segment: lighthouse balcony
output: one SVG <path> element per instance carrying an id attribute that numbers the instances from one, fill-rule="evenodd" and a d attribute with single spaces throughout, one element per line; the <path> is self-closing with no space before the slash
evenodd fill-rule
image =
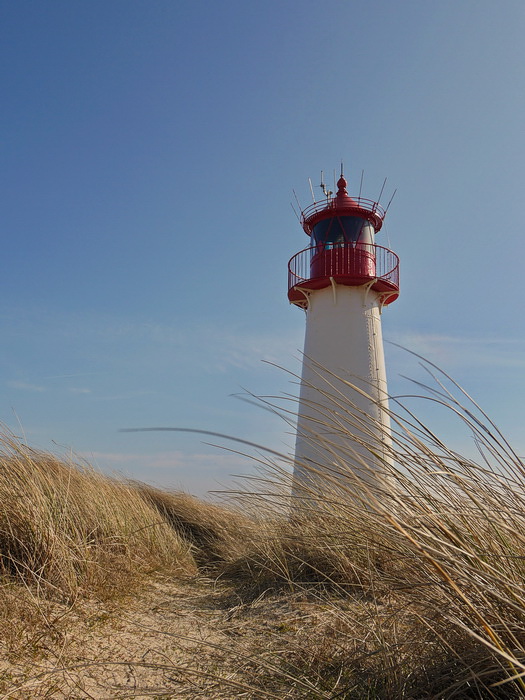
<path id="1" fill-rule="evenodd" d="M 357 286 L 368 285 L 371 289 L 380 294 L 384 305 L 392 303 L 399 295 L 399 258 L 394 252 L 386 248 L 372 244 L 344 242 L 329 244 L 322 244 L 304 249 L 291 258 L 288 267 L 288 298 L 291 303 L 306 308 L 308 304 L 308 292 L 328 287 L 333 283 L 349 286 Z"/>

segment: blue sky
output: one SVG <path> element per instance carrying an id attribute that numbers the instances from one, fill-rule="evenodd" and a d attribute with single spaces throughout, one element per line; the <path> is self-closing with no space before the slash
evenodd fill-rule
<path id="1" fill-rule="evenodd" d="M 294 438 L 283 421 L 234 398 L 244 389 L 264 396 L 296 391 L 290 376 L 264 360 L 298 372 L 305 317 L 286 300 L 286 261 L 308 243 L 290 207 L 294 187 L 303 206 L 311 201 L 307 177 L 317 183 L 321 169 L 330 174 L 343 159 L 351 193 L 356 192 L 364 169 L 363 196 L 376 199 L 387 176 L 383 204 L 398 189 L 377 243 L 393 248 L 401 258 L 402 296 L 383 315 L 384 336 L 436 361 L 474 395 L 524 454 L 525 331 L 521 297 L 525 246 L 522 231 L 525 172 L 525 7 L 520 0 L 404 1 L 272 1 L 52 0 L 0 1 L 3 228 L 0 322 L 0 420 L 34 447 L 79 455 L 103 469 L 200 494 L 254 468 L 248 460 L 208 446 L 195 434 L 119 433 L 120 428 L 161 425 L 215 430 L 291 451 Z M 421 376 L 416 359 L 388 345 L 387 360 L 391 392 L 402 393 L 409 388 L 399 375 Z M 443 428 L 467 450 L 470 442 L 443 422 Z"/>

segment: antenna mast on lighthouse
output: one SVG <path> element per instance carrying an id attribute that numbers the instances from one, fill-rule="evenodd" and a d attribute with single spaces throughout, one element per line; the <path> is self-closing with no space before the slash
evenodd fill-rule
<path id="1" fill-rule="evenodd" d="M 342 166 L 335 196 L 326 186 L 321 172 L 321 186 L 325 198 L 303 209 L 300 220 L 303 230 L 310 238 L 310 245 L 289 260 L 288 298 L 290 302 L 306 311 L 306 327 L 294 466 L 294 494 L 302 499 L 333 490 L 334 484 L 356 487 L 356 477 L 369 489 L 384 489 L 386 468 L 390 463 L 391 433 L 380 313 L 399 296 L 399 259 L 393 251 L 375 244 L 375 236 L 382 228 L 385 212 L 379 203 L 362 197 L 349 197 Z"/>

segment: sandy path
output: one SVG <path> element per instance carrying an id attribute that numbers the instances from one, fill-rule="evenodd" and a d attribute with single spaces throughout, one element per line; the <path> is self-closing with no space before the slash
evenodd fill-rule
<path id="1" fill-rule="evenodd" d="M 47 642 L 31 662 L 3 663 L 0 669 L 9 680 L 9 691 L 0 696 L 2 700 L 23 700 L 47 698 L 67 699 L 168 698 L 262 698 L 307 697 L 307 694 L 294 694 L 293 683 L 271 682 L 272 666 L 286 637 L 291 640 L 307 614 L 302 603 L 289 596 L 277 597 L 264 596 L 249 604 L 243 604 L 227 585 L 208 580 L 177 582 L 165 579 L 151 582 L 129 601 L 124 609 L 109 609 L 101 604 L 93 604 L 79 616 L 70 614 L 64 618 L 62 631 L 54 643 Z M 254 684 L 259 685 L 259 690 L 253 690 Z M 265 676 L 263 686 L 259 681 Z"/>

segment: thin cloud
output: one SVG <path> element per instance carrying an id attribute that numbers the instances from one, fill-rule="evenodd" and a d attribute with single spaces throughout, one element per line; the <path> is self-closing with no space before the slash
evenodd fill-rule
<path id="1" fill-rule="evenodd" d="M 238 331 L 222 331 L 215 328 L 209 328 L 198 332 L 205 334 L 214 349 L 213 368 L 220 371 L 226 371 L 231 368 L 238 369 L 259 369 L 262 361 L 278 365 L 286 365 L 290 359 L 297 356 L 298 350 L 303 344 L 303 334 L 291 331 L 263 333 L 258 333 Z M 208 355 L 205 360 L 209 363 Z M 192 338 L 192 345 L 196 344 Z"/>
<path id="2" fill-rule="evenodd" d="M 33 338 L 37 329 L 39 337 L 61 343 L 73 341 L 72 353 L 80 346 L 83 352 L 89 347 L 92 361 L 102 358 L 110 363 L 118 358 L 121 366 L 123 362 L 121 346 L 125 345 L 126 351 L 124 362 L 130 367 L 154 363 L 161 366 L 176 357 L 178 366 L 198 368 L 205 373 L 225 373 L 233 369 L 247 370 L 260 368 L 261 360 L 281 365 L 286 364 L 290 358 L 296 358 L 303 345 L 304 331 L 302 326 L 263 332 L 240 329 L 233 324 L 228 326 L 178 319 L 176 323 L 155 323 L 148 321 L 133 321 L 127 318 L 105 314 L 71 314 L 34 308 L 20 313 L 11 326 L 1 326 L 4 332 L 21 334 Z M 101 372 L 78 372 L 66 370 L 62 373 L 45 376 L 45 380 L 59 380 L 99 374 Z"/>
<path id="3" fill-rule="evenodd" d="M 136 479 L 166 488 L 193 493 L 202 497 L 214 491 L 233 488 L 237 474 L 248 474 L 254 470 L 250 459 L 230 452 L 222 453 L 218 450 L 216 454 L 197 453 L 185 453 L 177 450 L 143 454 L 131 452 L 92 452 L 79 455 L 84 461 L 107 473 L 117 473 L 126 478 Z"/>
<path id="4" fill-rule="evenodd" d="M 131 467 L 137 465 L 150 468 L 172 470 L 188 470 L 188 475 L 194 471 L 205 472 L 209 474 L 210 478 L 216 478 L 224 474 L 224 469 L 229 467 L 236 469 L 242 464 L 246 465 L 249 459 L 230 452 L 222 453 L 218 450 L 216 454 L 202 453 L 189 453 L 176 450 L 150 453 L 120 452 L 96 452 L 84 453 L 80 457 L 104 467 L 121 468 L 127 465 Z"/>
<path id="5" fill-rule="evenodd" d="M 131 391 L 125 392 L 118 394 L 102 396 L 97 396 L 93 398 L 99 401 L 112 401 L 125 400 L 139 396 L 154 395 L 158 392 L 150 390 L 138 390 L 136 391 Z"/>
<path id="6" fill-rule="evenodd" d="M 395 334 L 390 338 L 393 342 L 430 360 L 434 361 L 445 369 L 449 367 L 478 367 L 508 369 L 525 368 L 525 340 L 512 338 L 474 337 L 446 335 L 408 331 L 404 333 Z"/>
<path id="7" fill-rule="evenodd" d="M 89 372 L 80 372 L 78 373 L 74 373 L 54 375 L 44 377 L 42 378 L 47 380 L 51 379 L 60 379 L 75 378 L 89 376 L 93 376 L 101 373 Z"/>
<path id="8" fill-rule="evenodd" d="M 30 383 L 19 381 L 8 381 L 7 386 L 14 389 L 23 391 L 43 393 L 48 389 L 44 386 Z"/>

